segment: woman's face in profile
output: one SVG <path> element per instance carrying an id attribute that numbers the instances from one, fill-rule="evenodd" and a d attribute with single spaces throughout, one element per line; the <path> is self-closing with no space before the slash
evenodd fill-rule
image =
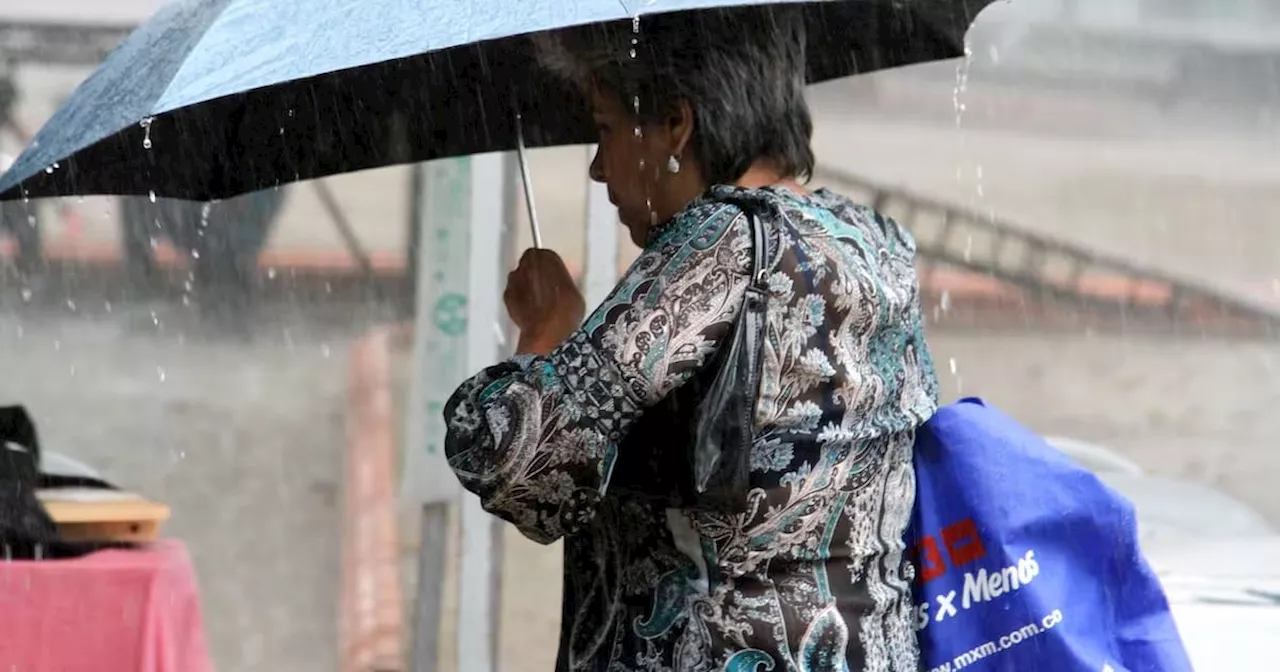
<path id="1" fill-rule="evenodd" d="M 673 209 L 666 194 L 666 167 L 673 143 L 670 131 L 660 125 L 639 128 L 635 113 L 625 108 L 617 96 L 594 88 L 592 95 L 592 110 L 599 137 L 598 149 L 590 168 L 590 178 L 607 185 L 610 200 L 617 208 L 620 221 L 629 231 L 632 242 L 642 247 L 647 244 L 649 231 L 652 226 L 673 216 L 683 204 Z"/>

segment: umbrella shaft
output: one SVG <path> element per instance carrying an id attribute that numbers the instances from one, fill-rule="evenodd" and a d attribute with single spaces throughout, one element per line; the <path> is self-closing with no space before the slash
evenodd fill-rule
<path id="1" fill-rule="evenodd" d="M 534 197 L 520 118 L 517 115 L 517 145 L 518 157 L 525 199 L 531 230 L 533 247 L 539 249 L 543 247 L 541 234 L 535 206 Z"/>

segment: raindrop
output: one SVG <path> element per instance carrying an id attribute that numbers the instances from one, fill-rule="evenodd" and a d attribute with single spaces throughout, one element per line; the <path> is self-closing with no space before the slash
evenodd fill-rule
<path id="1" fill-rule="evenodd" d="M 28 225 L 33 228 L 36 227 L 37 223 L 35 215 L 28 215 L 27 220 Z"/>
<path id="2" fill-rule="evenodd" d="M 161 367 L 156 367 L 157 376 L 160 382 L 165 382 L 167 378 L 166 371 Z"/>
<path id="3" fill-rule="evenodd" d="M 958 367 L 955 358 L 950 358 L 949 363 L 950 372 L 954 378 L 957 393 L 963 393 L 963 378 L 957 373 Z"/>
<path id="4" fill-rule="evenodd" d="M 210 213 L 211 212 L 212 204 L 206 201 L 201 208 L 200 223 L 200 227 L 205 228 L 208 226 Z"/>
<path id="5" fill-rule="evenodd" d="M 153 204 L 157 202 L 157 196 L 154 190 L 149 190 L 148 194 L 149 200 Z"/>
<path id="6" fill-rule="evenodd" d="M 970 67 L 972 62 L 972 49 L 967 38 L 964 50 L 964 56 L 957 67 L 956 76 L 956 82 L 953 93 L 953 105 L 956 117 L 956 126 L 960 128 L 966 107 L 962 99 L 967 90 Z"/>
<path id="7" fill-rule="evenodd" d="M 197 259 L 201 257 L 198 250 L 192 250 L 191 253 L 192 258 L 193 258 Z"/>
<path id="8" fill-rule="evenodd" d="M 112 302 L 108 301 L 104 303 L 104 308 L 105 312 L 109 313 L 113 312 L 113 307 Z"/>
<path id="9" fill-rule="evenodd" d="M 68 309 L 74 312 L 77 308 L 76 304 L 73 300 L 69 299 L 66 302 Z"/>
<path id="10" fill-rule="evenodd" d="M 50 166 L 45 169 L 46 174 L 51 174 L 55 171 L 53 166 Z"/>
<path id="11" fill-rule="evenodd" d="M 940 298 L 939 305 L 940 309 L 944 312 L 948 312 L 951 306 L 951 298 L 948 290 L 944 290 Z"/>
<path id="12" fill-rule="evenodd" d="M 32 299 L 33 293 L 30 288 L 24 287 L 20 291 L 21 297 L 24 302 L 28 302 Z"/>
<path id="13" fill-rule="evenodd" d="M 632 26 L 633 34 L 640 34 L 640 16 L 637 14 L 632 16 Z"/>
<path id="14" fill-rule="evenodd" d="M 277 272 L 274 267 L 268 267 L 267 274 L 268 278 L 273 280 L 276 278 Z"/>
<path id="15" fill-rule="evenodd" d="M 151 127 L 154 117 L 147 117 L 140 120 L 140 125 L 144 130 L 143 148 L 149 150 L 152 148 L 152 142 L 150 134 L 151 132 Z"/>
<path id="16" fill-rule="evenodd" d="M 328 344 L 323 344 L 321 347 L 321 353 L 323 357 L 327 359 L 331 356 L 331 350 Z"/>

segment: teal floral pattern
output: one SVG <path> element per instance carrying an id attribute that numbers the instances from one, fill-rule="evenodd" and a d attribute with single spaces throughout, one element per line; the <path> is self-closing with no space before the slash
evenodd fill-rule
<path id="1" fill-rule="evenodd" d="M 782 189 L 715 187 L 660 229 L 608 299 L 588 318 L 583 328 L 547 357 L 519 357 L 489 368 L 462 385 L 446 406 L 446 452 L 458 477 L 490 510 L 542 544 L 564 539 L 565 577 L 559 669 L 579 671 L 914 672 L 919 666 L 911 601 L 912 570 L 902 542 L 913 504 L 915 483 L 911 462 L 914 432 L 937 408 L 937 380 L 923 334 L 911 236 L 891 220 L 824 189 L 805 196 Z M 731 329 L 750 277 L 751 243 L 747 217 L 728 200 L 758 203 L 777 252 L 767 271 L 770 289 L 762 381 L 756 409 L 748 510 L 737 515 L 673 506 L 663 491 L 673 474 L 652 465 L 673 463 L 620 453 L 620 446 L 637 419 L 701 370 Z M 683 455 L 688 446 L 653 445 L 651 453 Z"/>

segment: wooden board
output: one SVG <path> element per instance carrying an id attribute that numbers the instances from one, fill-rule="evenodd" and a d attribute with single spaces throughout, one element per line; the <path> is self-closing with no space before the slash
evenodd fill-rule
<path id="1" fill-rule="evenodd" d="M 132 493 L 94 490 L 67 489 L 40 491 L 39 497 L 50 516 L 59 527 L 60 536 L 69 541 L 115 541 L 138 542 L 151 541 L 158 538 L 161 526 L 170 517 L 170 509 L 166 505 L 145 499 Z"/>

